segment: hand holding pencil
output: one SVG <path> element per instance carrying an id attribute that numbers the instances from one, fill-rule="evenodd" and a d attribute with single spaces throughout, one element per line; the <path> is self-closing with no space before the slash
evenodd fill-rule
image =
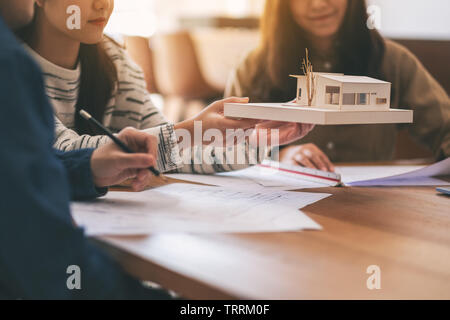
<path id="1" fill-rule="evenodd" d="M 161 174 L 155 169 L 157 154 L 157 138 L 134 128 L 127 128 L 123 130 L 116 136 L 112 134 L 109 130 L 100 125 L 104 130 L 105 134 L 111 137 L 111 142 L 94 151 L 91 160 L 91 165 L 94 182 L 97 187 L 107 187 L 119 184 L 129 179 L 132 179 L 131 185 L 135 191 L 143 190 L 146 186 L 153 173 L 158 176 Z M 85 118 L 94 119 L 86 112 L 80 113 Z"/>

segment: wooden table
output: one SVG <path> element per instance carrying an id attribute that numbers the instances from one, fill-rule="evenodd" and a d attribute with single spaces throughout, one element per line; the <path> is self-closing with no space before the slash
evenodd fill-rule
<path id="1" fill-rule="evenodd" d="M 440 195 L 431 187 L 399 187 L 395 188 L 329 188 L 305 191 L 330 193 L 334 195 L 302 210 L 323 226 L 323 231 L 311 231 L 269 234 L 236 234 L 209 235 L 165 234 L 142 237 L 104 237 L 100 241 L 130 273 L 144 280 L 153 281 L 177 292 L 186 298 L 199 299 L 415 299 L 450 299 L 450 198 Z M 370 275 L 365 272 L 370 265 L 378 265 L 381 270 L 381 290 L 368 290 L 366 283 Z"/>

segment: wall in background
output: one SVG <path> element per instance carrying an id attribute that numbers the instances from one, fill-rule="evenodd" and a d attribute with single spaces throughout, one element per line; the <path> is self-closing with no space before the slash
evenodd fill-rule
<path id="1" fill-rule="evenodd" d="M 392 38 L 417 39 L 450 40 L 450 0 L 367 0 L 367 3 L 379 6 L 381 10 L 381 33 L 386 36 Z"/>
<path id="2" fill-rule="evenodd" d="M 115 0 L 115 8 L 110 20 L 105 30 L 106 33 L 111 34 L 131 35 L 148 37 L 152 35 L 157 31 L 158 23 L 156 16 L 156 9 L 155 4 L 160 1 L 150 0 Z"/>
<path id="3" fill-rule="evenodd" d="M 237 17 L 242 16 L 257 16 L 262 13 L 265 0 L 221 0 L 217 1 L 205 0 L 115 0 L 116 6 L 115 12 L 108 27 L 108 32 L 149 36 L 157 31 L 170 31 L 178 28 L 179 17 L 217 16 L 217 15 Z M 381 10 L 381 31 L 386 37 L 413 39 L 437 39 L 450 40 L 450 21 L 449 17 L 450 7 L 450 0 L 366 0 L 369 5 L 378 5 Z"/>
<path id="4" fill-rule="evenodd" d="M 176 30 L 179 26 L 179 19 L 182 17 L 197 17 L 220 16 L 238 17 L 249 16 L 260 16 L 265 2 L 264 0 L 199 0 L 115 0 L 115 10 L 107 27 L 106 32 L 115 34 L 117 33 L 131 35 L 149 36 L 158 31 L 164 32 Z"/>

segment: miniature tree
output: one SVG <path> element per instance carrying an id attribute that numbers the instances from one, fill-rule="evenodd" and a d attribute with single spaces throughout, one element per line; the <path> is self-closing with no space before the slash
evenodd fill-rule
<path id="1" fill-rule="evenodd" d="M 315 76 L 313 71 L 313 67 L 309 59 L 309 55 L 307 47 L 306 50 L 306 57 L 307 58 L 303 59 L 302 66 L 303 72 L 306 77 L 306 88 L 308 100 L 308 106 L 311 106 L 316 92 L 315 83 Z"/>

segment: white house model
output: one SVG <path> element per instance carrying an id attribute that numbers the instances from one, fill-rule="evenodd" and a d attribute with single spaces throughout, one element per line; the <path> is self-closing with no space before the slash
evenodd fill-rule
<path id="1" fill-rule="evenodd" d="M 314 73 L 314 78 L 315 90 L 311 104 L 309 107 L 323 109 L 347 111 L 379 111 L 384 110 L 388 111 L 390 108 L 391 83 L 364 76 L 347 76 L 343 74 Z M 291 77 L 297 78 L 297 97 L 295 105 L 306 107 L 308 106 L 307 81 L 306 76 L 302 76 L 292 75 Z"/>

